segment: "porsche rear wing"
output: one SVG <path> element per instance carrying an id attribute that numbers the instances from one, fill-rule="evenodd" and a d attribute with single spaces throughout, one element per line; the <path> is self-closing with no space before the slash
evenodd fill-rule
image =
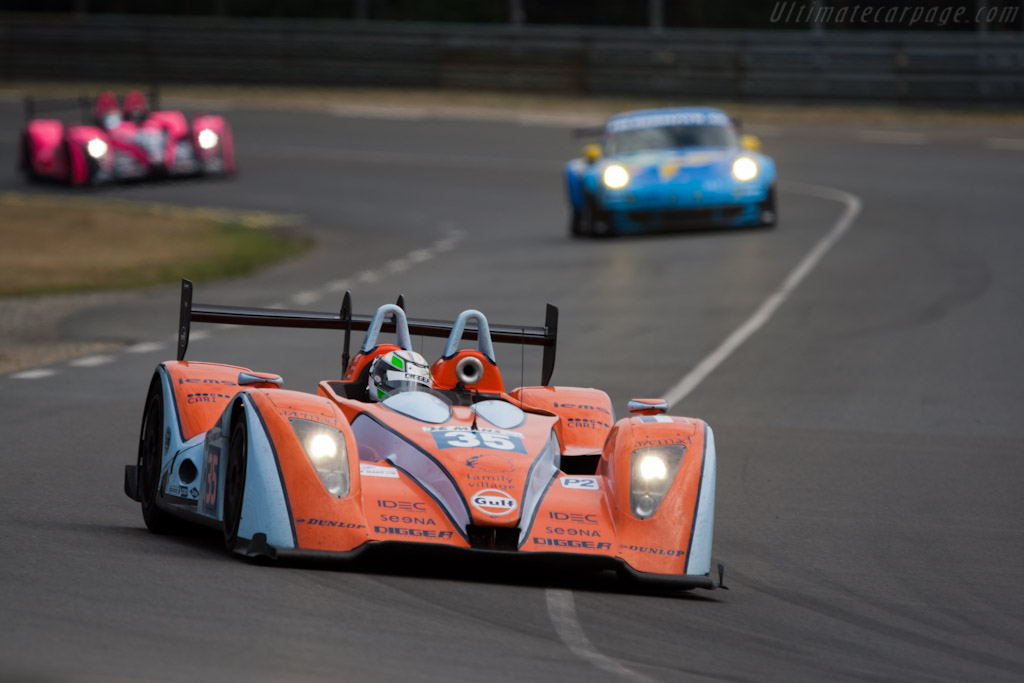
<path id="1" fill-rule="evenodd" d="M 337 330 L 344 331 L 343 366 L 347 367 L 350 356 L 350 339 L 351 331 L 367 331 L 374 316 L 353 313 L 351 292 L 346 291 L 340 311 L 336 313 L 226 306 L 211 304 L 193 303 L 193 282 L 184 278 L 182 282 L 177 355 L 177 360 L 184 360 L 188 345 L 191 323 L 195 322 L 258 326 Z M 490 323 L 489 329 L 492 342 L 543 346 L 541 385 L 548 385 L 553 373 L 557 340 L 558 308 L 547 303 L 544 326 L 532 327 Z M 448 338 L 455 321 L 408 318 L 409 334 L 431 337 Z M 468 324 L 464 331 L 463 338 L 474 340 L 479 336 L 476 324 Z M 396 327 L 393 321 L 385 321 L 381 331 L 394 332 Z M 397 304 L 404 310 L 404 296 L 399 296 Z"/>

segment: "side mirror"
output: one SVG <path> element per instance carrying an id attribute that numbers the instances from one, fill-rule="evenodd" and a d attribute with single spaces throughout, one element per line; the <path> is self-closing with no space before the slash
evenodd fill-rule
<path id="1" fill-rule="evenodd" d="M 762 148 L 762 144 L 758 137 L 751 135 L 742 135 L 740 141 L 742 147 L 747 150 L 754 152 L 760 152 Z"/>
<path id="2" fill-rule="evenodd" d="M 600 145 L 596 144 L 588 144 L 583 149 L 583 158 L 588 164 L 592 164 L 601 159 L 602 155 L 602 150 Z"/>
<path id="3" fill-rule="evenodd" d="M 627 407 L 630 413 L 641 415 L 658 415 L 666 413 L 669 407 L 667 401 L 660 399 L 633 398 L 628 402 Z"/>

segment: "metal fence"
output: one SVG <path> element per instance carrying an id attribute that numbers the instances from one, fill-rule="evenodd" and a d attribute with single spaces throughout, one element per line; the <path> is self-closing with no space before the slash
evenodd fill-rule
<path id="1" fill-rule="evenodd" d="M 1020 34 L 950 32 L 946 33 L 676 30 L 619 29 L 294 20 L 196 19 L 162 17 L 60 16 L 17 15 L 0 17 L 0 79 L 290 84 L 476 88 L 498 90 L 762 100 L 886 101 L 890 102 L 1024 104 L 1024 37 Z"/>

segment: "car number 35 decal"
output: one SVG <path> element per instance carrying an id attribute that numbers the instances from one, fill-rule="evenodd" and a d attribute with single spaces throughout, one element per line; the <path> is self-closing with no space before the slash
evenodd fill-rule
<path id="1" fill-rule="evenodd" d="M 462 430 L 432 431 L 437 448 L 443 449 L 454 448 L 465 448 L 488 449 L 509 452 L 526 453 L 521 435 L 508 432 L 486 432 Z"/>

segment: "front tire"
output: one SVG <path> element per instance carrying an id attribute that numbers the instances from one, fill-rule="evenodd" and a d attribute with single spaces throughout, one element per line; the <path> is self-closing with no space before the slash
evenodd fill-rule
<path id="1" fill-rule="evenodd" d="M 579 211 L 575 207 L 571 207 L 569 225 L 570 233 L 572 237 L 579 237 L 583 235 L 582 224 L 582 219 Z"/>
<path id="2" fill-rule="evenodd" d="M 238 542 L 238 533 L 242 512 L 247 464 L 248 438 L 247 427 L 244 417 L 239 416 L 232 429 L 228 457 L 225 472 L 223 510 L 224 535 L 226 548 L 230 552 L 234 550 Z"/>
<path id="3" fill-rule="evenodd" d="M 584 195 L 583 207 L 580 217 L 580 227 L 581 233 L 592 237 L 599 236 L 608 236 L 612 233 L 608 215 L 600 209 L 596 199 L 590 195 Z"/>
<path id="4" fill-rule="evenodd" d="M 161 380 L 158 374 L 153 378 L 147 396 L 141 430 L 138 457 L 138 490 L 141 500 L 142 514 L 147 527 L 152 533 L 167 534 L 179 533 L 184 526 L 182 522 L 157 506 L 162 465 L 162 459 L 164 440 L 164 406 Z"/>
<path id="5" fill-rule="evenodd" d="M 767 197 L 759 205 L 759 211 L 760 225 L 769 228 L 773 227 L 777 224 L 778 216 L 777 211 L 776 188 L 773 183 L 769 188 Z"/>

